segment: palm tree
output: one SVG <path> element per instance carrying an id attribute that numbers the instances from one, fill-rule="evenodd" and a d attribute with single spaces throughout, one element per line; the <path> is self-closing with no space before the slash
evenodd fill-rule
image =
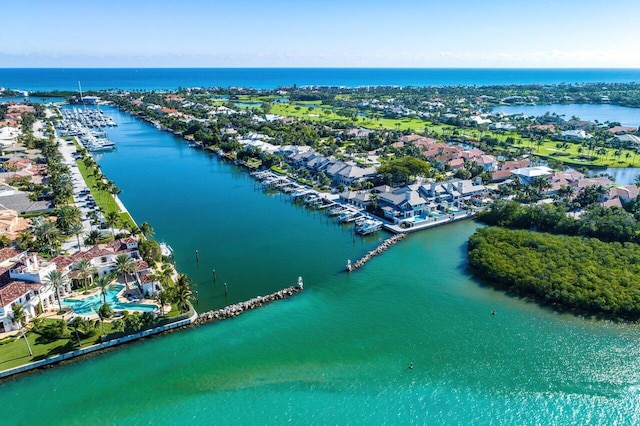
<path id="1" fill-rule="evenodd" d="M 575 190 L 574 188 L 568 185 L 564 185 L 559 188 L 557 192 L 560 197 L 563 198 L 569 198 L 574 194 Z"/>
<path id="2" fill-rule="evenodd" d="M 119 254 L 121 255 L 116 256 L 115 262 L 116 262 L 115 270 L 117 274 L 123 275 L 125 281 L 125 285 L 128 291 L 129 289 L 128 281 L 127 279 L 129 274 L 135 273 L 137 268 L 136 262 L 131 258 L 124 254 Z"/>
<path id="3" fill-rule="evenodd" d="M 108 181 L 107 186 L 108 184 L 107 190 L 108 192 L 114 196 L 115 196 L 121 193 L 122 192 L 112 181 Z"/>
<path id="4" fill-rule="evenodd" d="M 166 288 L 168 285 L 172 276 L 174 271 L 172 266 L 168 263 L 164 263 L 160 272 L 160 278 L 159 280 L 162 285 Z"/>
<path id="5" fill-rule="evenodd" d="M 34 235 L 32 231 L 28 230 L 24 230 L 20 232 L 19 231 L 18 237 L 16 241 L 16 247 L 23 250 L 27 250 L 31 248 L 33 243 Z"/>
<path id="6" fill-rule="evenodd" d="M 44 279 L 44 283 L 49 286 L 55 289 L 58 302 L 59 306 L 59 311 L 62 311 L 60 293 L 60 288 L 67 285 L 68 281 L 67 277 L 57 270 L 53 270 L 46 275 Z"/>
<path id="7" fill-rule="evenodd" d="M 34 232 L 37 237 L 42 238 L 46 241 L 50 251 L 50 254 L 53 255 L 53 241 L 59 236 L 60 232 L 56 227 L 54 223 L 48 220 L 44 219 L 37 222 L 34 227 Z"/>
<path id="8" fill-rule="evenodd" d="M 115 226 L 117 226 L 118 225 L 120 221 L 120 217 L 119 213 L 114 211 L 110 211 L 105 215 L 105 219 L 108 225 L 112 228 L 112 234 L 115 238 Z"/>
<path id="9" fill-rule="evenodd" d="M 90 221 L 90 223 L 92 226 L 98 223 L 99 217 L 97 212 L 93 210 L 91 210 L 91 211 L 87 213 L 87 217 Z"/>
<path id="10" fill-rule="evenodd" d="M 21 334 L 24 339 L 28 349 L 30 356 L 34 356 L 25 333 L 24 332 L 24 328 L 26 321 L 26 313 L 23 304 L 15 304 L 12 309 L 13 309 L 12 314 L 12 320 L 20 326 L 20 330 Z"/>
<path id="11" fill-rule="evenodd" d="M 96 284 L 100 289 L 101 294 L 103 299 L 103 303 L 107 303 L 106 300 L 107 290 L 110 285 L 111 285 L 115 278 L 115 276 L 113 273 L 109 273 L 98 277 L 95 282 Z"/>
<path id="12" fill-rule="evenodd" d="M 127 229 L 131 236 L 137 235 L 141 233 L 141 231 L 140 229 L 135 223 L 131 222 L 126 222 L 125 224 Z"/>
<path id="13" fill-rule="evenodd" d="M 79 209 L 75 207 L 66 205 L 56 209 L 54 213 L 57 217 L 56 222 L 57 227 L 64 233 L 70 233 L 70 229 L 71 225 L 75 222 L 81 222 L 81 213 Z"/>
<path id="14" fill-rule="evenodd" d="M 87 278 L 91 277 L 92 284 L 93 282 L 93 275 L 98 272 L 90 261 L 86 259 L 82 259 L 77 262 L 74 269 L 78 271 L 78 275 L 83 279 L 83 284 L 86 293 L 88 291 L 87 284 Z"/>
<path id="15" fill-rule="evenodd" d="M 143 222 L 140 227 L 140 229 L 145 238 L 148 238 L 153 235 L 154 231 L 152 226 L 148 223 L 147 222 Z"/>
<path id="16" fill-rule="evenodd" d="M 86 239 L 85 240 L 85 245 L 89 245 L 94 246 L 97 244 L 101 237 L 101 235 L 100 231 L 96 230 L 91 230 L 88 234 Z"/>
<path id="17" fill-rule="evenodd" d="M 192 297 L 191 287 L 191 283 L 189 278 L 184 274 L 179 274 L 175 287 L 174 300 L 180 310 L 181 313 L 187 312 L 190 307 L 190 301 Z"/>
<path id="18" fill-rule="evenodd" d="M 155 301 L 159 303 L 160 309 L 160 315 L 164 315 L 164 310 L 163 308 L 167 301 L 167 296 L 168 296 L 163 289 L 157 293 L 155 297 Z"/>
<path id="19" fill-rule="evenodd" d="M 80 235 L 84 229 L 82 223 L 78 221 L 79 222 L 73 222 L 70 224 L 69 231 L 71 234 L 75 234 L 77 239 L 78 246 L 78 251 L 80 251 L 81 250 Z"/>

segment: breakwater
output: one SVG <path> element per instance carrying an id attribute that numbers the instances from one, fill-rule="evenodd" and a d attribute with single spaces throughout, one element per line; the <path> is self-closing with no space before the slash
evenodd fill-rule
<path id="1" fill-rule="evenodd" d="M 397 234 L 383 241 L 379 246 L 372 250 L 366 253 L 363 257 L 352 264 L 350 260 L 348 262 L 346 268 L 348 272 L 358 269 L 362 267 L 372 258 L 382 253 L 389 248 L 394 245 L 398 242 L 406 237 L 406 234 Z"/>
<path id="2" fill-rule="evenodd" d="M 264 296 L 259 296 L 246 301 L 227 306 L 223 308 L 206 312 L 200 314 L 194 323 L 196 325 L 225 319 L 237 316 L 247 311 L 263 306 L 263 305 L 274 301 L 288 298 L 303 290 L 303 284 L 301 279 L 299 279 L 298 284 L 278 291 L 274 293 Z"/>

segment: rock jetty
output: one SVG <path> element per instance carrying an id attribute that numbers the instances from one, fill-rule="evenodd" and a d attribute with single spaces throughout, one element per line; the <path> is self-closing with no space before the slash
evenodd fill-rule
<path id="1" fill-rule="evenodd" d="M 358 269 L 365 265 L 370 259 L 382 253 L 389 248 L 398 242 L 406 237 L 406 234 L 397 234 L 383 241 L 378 247 L 364 255 L 363 257 L 352 264 L 349 260 L 346 268 L 348 272 Z"/>
<path id="2" fill-rule="evenodd" d="M 206 312 L 199 314 L 197 319 L 194 322 L 195 325 L 221 320 L 237 316 L 249 310 L 257 308 L 273 301 L 288 298 L 303 290 L 303 285 L 300 279 L 298 284 L 265 296 L 259 296 L 249 300 L 235 304 L 216 310 Z"/>

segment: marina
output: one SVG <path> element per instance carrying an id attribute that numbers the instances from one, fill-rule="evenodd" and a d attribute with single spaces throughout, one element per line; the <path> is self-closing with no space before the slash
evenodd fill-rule
<path id="1" fill-rule="evenodd" d="M 260 182 L 261 186 L 264 190 L 276 190 L 289 195 L 292 202 L 302 203 L 309 209 L 324 211 L 328 217 L 336 218 L 338 223 L 343 224 L 347 224 L 354 223 L 354 232 L 363 236 L 379 231 L 383 228 L 384 222 L 373 216 L 364 209 L 360 209 L 354 206 L 339 202 L 336 194 L 323 193 L 303 185 L 299 184 L 287 177 L 280 176 L 269 170 L 252 172 L 251 175 Z"/>
<path id="2" fill-rule="evenodd" d="M 62 119 L 57 121 L 55 125 L 56 130 L 59 136 L 64 137 L 76 137 L 80 144 L 90 152 L 96 152 L 113 150 L 117 147 L 108 137 L 106 131 L 102 130 L 106 127 L 116 127 L 115 121 L 104 113 L 101 109 L 85 108 L 83 109 L 75 107 L 71 108 L 59 108 Z"/>

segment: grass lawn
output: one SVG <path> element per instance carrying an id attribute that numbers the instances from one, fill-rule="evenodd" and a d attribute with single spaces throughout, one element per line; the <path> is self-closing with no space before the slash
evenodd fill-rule
<path id="1" fill-rule="evenodd" d="M 459 135 L 478 140 L 483 136 L 488 136 L 506 142 L 507 138 L 512 137 L 515 142 L 510 146 L 515 149 L 522 148 L 529 148 L 532 154 L 540 157 L 558 160 L 571 166 L 604 167 L 636 167 L 640 161 L 632 150 L 622 149 L 620 156 L 615 156 L 616 149 L 606 147 L 606 154 L 595 155 L 591 153 L 591 160 L 587 155 L 586 149 L 579 153 L 580 143 L 568 143 L 567 149 L 562 149 L 555 146 L 560 142 L 545 138 L 540 145 L 528 138 L 523 137 L 516 132 L 497 132 L 486 130 L 476 130 L 460 128 L 451 125 L 435 124 L 418 118 L 400 117 L 402 118 L 360 117 L 352 118 L 339 115 L 328 105 L 323 105 L 320 100 L 299 102 L 283 103 L 272 105 L 271 112 L 283 116 L 318 122 L 338 121 L 369 129 L 387 129 L 403 131 L 407 130 L 421 134 L 428 130 L 430 134 L 434 134 L 439 136 L 450 135 L 457 130 Z"/>
<path id="2" fill-rule="evenodd" d="M 28 331 L 26 335 L 32 350 L 34 356 L 30 356 L 23 337 L 0 346 L 0 370 L 5 370 L 67 352 L 78 349 L 77 342 L 77 337 L 71 328 L 71 337 L 67 339 L 62 339 L 51 342 L 44 342 L 39 334 Z M 100 342 L 101 327 L 98 324 L 98 334 L 81 340 L 81 347 L 87 347 Z M 109 333 L 113 331 L 111 323 L 105 322 L 105 333 Z M 57 321 L 52 319 L 44 321 Z"/>
<path id="3" fill-rule="evenodd" d="M 92 175 L 93 169 L 87 168 L 83 161 L 77 159 L 76 163 L 83 178 L 96 202 L 97 206 L 106 214 L 112 211 L 120 213 L 121 218 L 121 222 L 132 225 L 134 224 L 133 218 L 126 212 L 121 213 L 119 207 L 112 194 L 107 191 L 98 189 L 96 185 L 97 181 L 95 176 Z"/>

